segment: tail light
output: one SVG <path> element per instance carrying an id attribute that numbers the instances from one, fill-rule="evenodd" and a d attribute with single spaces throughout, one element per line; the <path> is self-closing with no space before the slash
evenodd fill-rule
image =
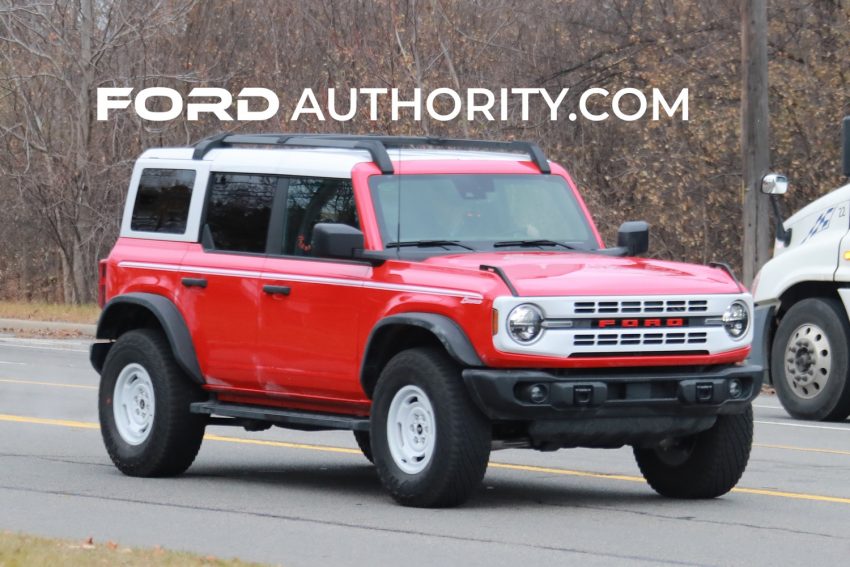
<path id="1" fill-rule="evenodd" d="M 107 265 L 107 260 L 103 259 L 99 261 L 98 268 L 98 272 L 99 276 L 98 283 L 97 302 L 99 307 L 103 308 L 106 300 L 106 287 Z"/>

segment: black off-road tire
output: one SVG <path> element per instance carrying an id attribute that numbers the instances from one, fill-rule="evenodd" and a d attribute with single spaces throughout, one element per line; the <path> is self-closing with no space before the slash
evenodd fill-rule
<path id="1" fill-rule="evenodd" d="M 205 399 L 202 390 L 192 383 L 175 361 L 168 341 L 160 332 L 148 329 L 129 331 L 120 336 L 107 355 L 101 375 L 98 406 L 102 437 L 108 453 L 116 467 L 126 475 L 142 477 L 162 477 L 180 475 L 192 464 L 200 448 L 207 420 L 206 416 L 190 413 L 190 403 Z M 152 425 L 146 439 L 139 444 L 128 443 L 119 432 L 113 409 L 113 399 L 116 383 L 122 370 L 130 364 L 138 364 L 146 370 L 152 383 L 155 406 Z"/>
<path id="2" fill-rule="evenodd" d="M 358 446 L 366 459 L 373 463 L 374 461 L 372 453 L 370 433 L 367 431 L 354 431 L 353 433 Z"/>
<path id="3" fill-rule="evenodd" d="M 393 498 L 402 505 L 418 507 L 451 507 L 466 501 L 482 480 L 486 470 L 490 452 L 492 431 L 491 423 L 472 402 L 463 383 L 459 367 L 444 351 L 434 348 L 414 348 L 400 353 L 393 357 L 382 371 L 375 390 L 371 418 L 371 440 L 374 460 L 380 479 Z M 423 392 L 432 407 L 435 426 L 431 456 L 423 470 L 411 474 L 402 470 L 395 460 L 389 447 L 388 416 L 393 400 L 400 391 L 409 386 L 417 388 Z"/>
<path id="4" fill-rule="evenodd" d="M 683 499 L 708 499 L 720 496 L 730 491 L 737 483 L 745 470 L 751 450 L 753 435 L 753 410 L 749 405 L 745 413 L 733 415 L 720 415 L 712 428 L 687 439 L 683 439 L 678 447 L 667 450 L 656 448 L 634 448 L 634 453 L 638 466 L 649 485 L 658 493 L 664 496 Z"/>
<path id="5" fill-rule="evenodd" d="M 830 298 L 807 298 L 793 305 L 783 317 L 775 334 L 771 350 L 771 371 L 773 386 L 782 405 L 792 417 L 808 420 L 839 421 L 846 419 L 850 413 L 850 357 L 847 350 L 850 343 L 850 324 L 847 319 L 847 313 L 840 301 Z M 802 340 L 806 351 L 811 350 L 813 355 L 807 354 L 812 374 L 805 383 L 788 374 L 795 371 L 796 357 L 786 349 Z M 817 329 L 806 336 L 806 330 Z M 787 365 L 792 365 L 792 369 L 787 371 Z M 825 380 L 822 388 L 818 382 Z M 828 359 L 830 364 L 823 364 Z"/>

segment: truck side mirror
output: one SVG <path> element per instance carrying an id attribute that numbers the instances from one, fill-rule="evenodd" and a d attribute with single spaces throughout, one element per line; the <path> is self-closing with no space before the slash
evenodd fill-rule
<path id="1" fill-rule="evenodd" d="M 786 176 L 774 173 L 769 173 L 762 178 L 761 187 L 762 193 L 769 195 L 776 228 L 776 238 L 786 246 L 790 243 L 791 237 L 791 229 L 785 230 L 783 223 L 783 215 L 780 206 L 778 196 L 786 193 L 788 186 L 788 180 Z"/>
<path id="2" fill-rule="evenodd" d="M 619 228 L 617 236 L 617 246 L 626 250 L 626 256 L 635 256 L 644 253 L 648 251 L 649 237 L 649 225 L 644 221 L 626 221 Z"/>
<path id="3" fill-rule="evenodd" d="M 362 250 L 364 246 L 364 235 L 360 230 L 347 225 L 335 223 L 318 223 L 313 227 L 312 240 L 312 252 L 315 257 L 349 259 L 354 258 L 355 250 Z"/>
<path id="4" fill-rule="evenodd" d="M 772 195 L 782 195 L 786 193 L 788 186 L 788 180 L 786 176 L 774 173 L 769 173 L 762 178 L 761 187 L 762 193 Z"/>

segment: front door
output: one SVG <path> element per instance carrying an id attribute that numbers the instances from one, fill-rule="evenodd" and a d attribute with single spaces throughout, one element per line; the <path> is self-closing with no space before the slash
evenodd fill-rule
<path id="1" fill-rule="evenodd" d="M 370 277 L 372 269 L 368 264 L 314 258 L 311 246 L 313 228 L 317 222 L 341 223 L 358 227 L 358 219 L 350 180 L 322 178 L 289 178 L 285 192 L 285 210 L 277 218 L 281 224 L 281 249 L 279 254 L 269 255 L 262 276 L 260 299 L 259 343 L 258 354 L 261 364 L 261 384 L 267 393 L 286 400 L 295 406 L 328 411 L 351 409 L 352 405 L 369 406 L 360 389 L 357 346 L 358 317 L 366 302 L 364 281 Z"/>

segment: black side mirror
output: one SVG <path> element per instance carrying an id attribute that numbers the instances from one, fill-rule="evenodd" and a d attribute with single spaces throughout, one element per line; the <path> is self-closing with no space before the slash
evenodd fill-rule
<path id="1" fill-rule="evenodd" d="M 361 231 L 348 225 L 333 223 L 318 223 L 313 227 L 312 240 L 312 252 L 315 257 L 330 258 L 353 259 L 356 251 L 364 249 L 364 236 Z"/>
<path id="2" fill-rule="evenodd" d="M 648 251 L 649 239 L 649 225 L 644 221 L 630 221 L 622 223 L 619 228 L 617 238 L 617 246 L 626 250 L 626 256 L 632 256 L 639 255 Z"/>

